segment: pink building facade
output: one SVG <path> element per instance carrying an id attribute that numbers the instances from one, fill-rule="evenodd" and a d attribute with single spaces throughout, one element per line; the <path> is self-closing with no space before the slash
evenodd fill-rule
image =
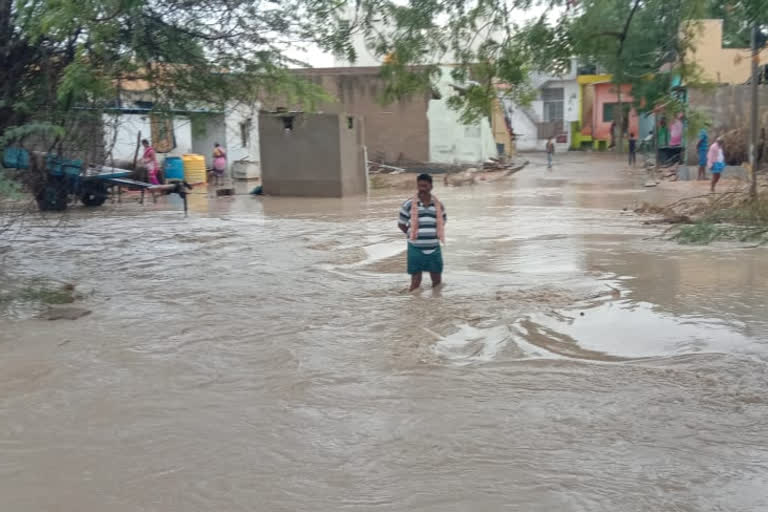
<path id="1" fill-rule="evenodd" d="M 594 84 L 594 107 L 592 110 L 592 134 L 593 139 L 602 140 L 610 140 L 611 136 L 611 126 L 614 120 L 618 118 L 618 105 L 619 101 L 618 88 L 615 84 L 609 82 Z M 621 86 L 621 102 L 628 114 L 627 129 L 627 134 L 633 133 L 638 136 L 638 117 L 634 108 L 630 108 L 633 100 L 631 93 L 631 85 L 625 84 Z"/>

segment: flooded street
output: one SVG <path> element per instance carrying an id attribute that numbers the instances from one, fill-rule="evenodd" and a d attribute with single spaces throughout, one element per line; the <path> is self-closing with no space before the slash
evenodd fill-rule
<path id="1" fill-rule="evenodd" d="M 142 206 L 131 203 L 71 211 L 63 225 L 33 217 L 0 255 L 8 283 L 34 278 L 75 284 L 91 314 L 76 321 L 39 321 L 35 305 L 14 302 L 0 315 L 0 497 L 7 512 L 202 511 L 584 511 L 768 511 L 768 250 L 724 246 L 690 247 L 650 238 L 662 230 L 621 209 L 665 196 L 667 189 L 643 189 L 643 176 L 629 176 L 612 163 L 568 155 L 548 173 L 539 154 L 532 165 L 505 182 L 435 190 L 448 210 L 445 287 L 406 294 L 405 239 L 396 227 L 398 208 L 412 190 L 374 190 L 368 199 L 321 200 L 193 195 L 188 219 L 172 199 Z"/>

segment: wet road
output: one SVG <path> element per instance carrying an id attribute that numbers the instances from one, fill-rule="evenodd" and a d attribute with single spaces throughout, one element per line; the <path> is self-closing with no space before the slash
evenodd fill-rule
<path id="1" fill-rule="evenodd" d="M 550 174 L 538 162 L 507 182 L 436 191 L 448 208 L 445 288 L 405 294 L 404 240 L 396 228 L 397 209 L 407 192 L 375 191 L 367 201 L 195 196 L 188 220 L 170 203 L 72 212 L 62 226 L 31 218 L 3 256 L 6 285 L 28 279 L 53 279 L 76 284 L 92 314 L 77 321 L 35 320 L 36 307 L 21 303 L 6 305 L 0 318 L 0 493 L 3 511 L 497 511 L 759 511 L 768 509 L 768 251 L 720 247 L 690 248 L 646 238 L 657 232 L 620 208 L 665 193 L 641 188 L 642 177 L 628 178 L 609 165 L 570 156 Z"/>

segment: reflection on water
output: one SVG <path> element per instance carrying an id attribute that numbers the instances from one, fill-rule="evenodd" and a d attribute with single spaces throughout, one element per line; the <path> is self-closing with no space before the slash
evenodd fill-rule
<path id="1" fill-rule="evenodd" d="M 551 177 L 537 164 L 507 182 L 439 191 L 449 214 L 445 287 L 406 294 L 404 239 L 396 227 L 397 208 L 404 198 L 382 191 L 368 199 L 334 200 L 199 196 L 186 220 L 169 198 L 141 207 L 130 202 L 97 210 L 74 210 L 64 228 L 34 222 L 9 246 L 3 261 L 6 285 L 33 278 L 75 283 L 92 315 L 73 322 L 36 321 L 36 309 L 17 303 L 0 305 L 0 488 L 5 510 L 157 511 L 343 510 L 452 511 L 479 510 L 571 511 L 764 510 L 768 508 L 766 365 L 768 358 L 768 259 L 765 251 L 683 247 L 645 239 L 654 232 L 620 209 L 651 194 L 606 166 L 577 157 L 559 164 Z"/>
<path id="2" fill-rule="evenodd" d="M 750 339 L 738 331 L 737 327 L 722 321 L 705 318 L 689 317 L 677 317 L 658 312 L 650 303 L 624 301 L 607 303 L 585 311 L 573 310 L 547 314 L 537 314 L 516 322 L 520 335 L 531 341 L 536 340 L 542 349 L 555 354 L 586 358 L 601 358 L 600 354 L 625 358 L 655 357 L 661 354 L 681 354 L 701 352 L 721 352 L 748 353 L 754 350 L 759 356 L 766 351 L 759 341 Z"/>

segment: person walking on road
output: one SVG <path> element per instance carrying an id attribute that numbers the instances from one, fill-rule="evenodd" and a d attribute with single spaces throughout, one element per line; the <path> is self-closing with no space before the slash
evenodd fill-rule
<path id="1" fill-rule="evenodd" d="M 428 174 L 420 174 L 417 178 L 417 192 L 416 196 L 404 202 L 400 209 L 398 227 L 408 236 L 407 251 L 407 271 L 411 278 L 410 292 L 418 289 L 421 285 L 423 272 L 429 272 L 433 288 L 438 286 L 442 283 L 443 262 L 440 242 L 445 243 L 444 226 L 448 219 L 443 204 L 432 194 L 433 182 L 432 177 Z"/>
<path id="2" fill-rule="evenodd" d="M 628 153 L 629 159 L 629 164 L 632 168 L 636 166 L 637 144 L 637 139 L 634 133 L 630 133 Z"/>
<path id="3" fill-rule="evenodd" d="M 717 184 L 725 167 L 725 162 L 722 137 L 718 137 L 710 147 L 708 153 L 708 165 L 712 174 L 711 187 L 711 192 L 714 193 Z"/>
<path id="4" fill-rule="evenodd" d="M 699 139 L 697 143 L 698 163 L 699 163 L 698 174 L 698 180 L 706 180 L 706 170 L 708 163 L 708 135 L 706 129 L 700 129 Z"/>
<path id="5" fill-rule="evenodd" d="M 555 145 L 551 136 L 546 143 L 547 163 L 547 168 L 551 170 L 553 163 L 553 157 L 555 150 Z"/>

